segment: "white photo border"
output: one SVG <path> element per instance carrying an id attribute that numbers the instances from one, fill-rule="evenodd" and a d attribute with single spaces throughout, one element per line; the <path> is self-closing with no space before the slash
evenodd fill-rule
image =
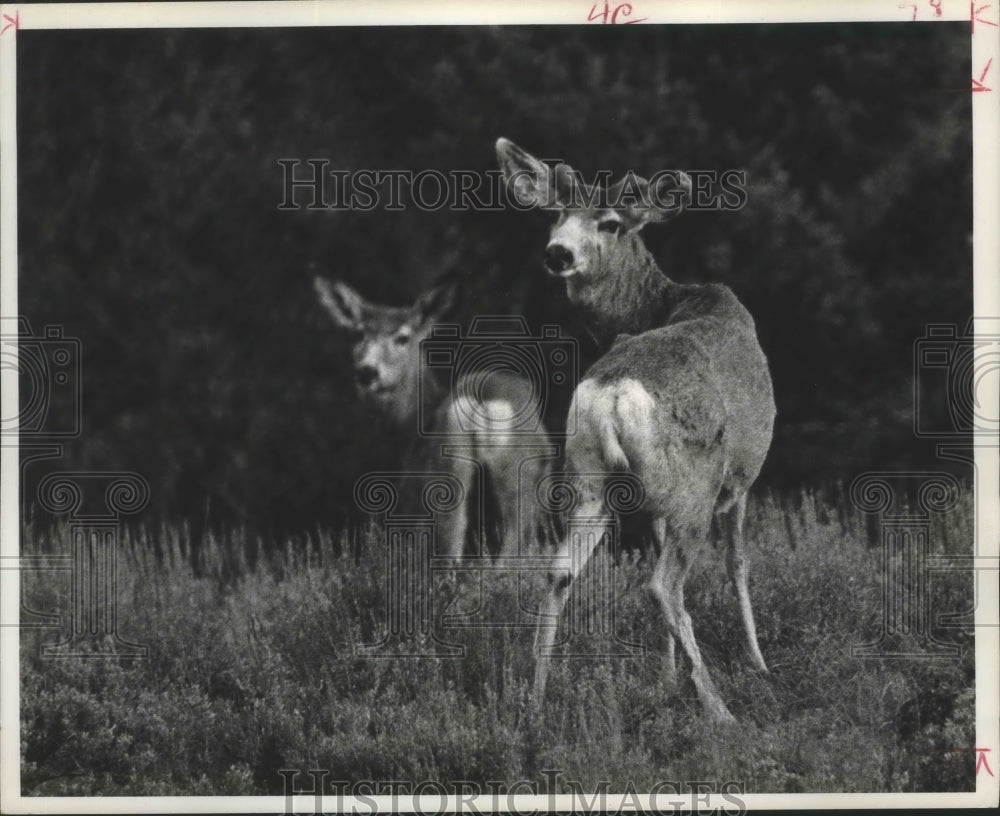
<path id="1" fill-rule="evenodd" d="M 385 0 L 374 4 L 357 0 L 250 2 L 3 5 L 0 9 L 0 141 L 0 316 L 17 316 L 17 210 L 16 55 L 18 30 L 422 25 L 549 24 L 585 24 L 592 0 L 543 0 L 534 3 Z M 286 799 L 280 796 L 212 797 L 21 797 L 20 788 L 19 649 L 19 573 L 17 565 L 20 529 L 17 439 L 4 443 L 0 468 L 0 532 L 3 568 L 0 572 L 0 781 L 4 813 L 132 813 L 288 812 Z M 974 313 L 978 316 L 1000 316 L 1000 166 L 997 154 L 1000 138 L 1000 28 L 994 25 L 971 26 L 970 13 L 997 22 L 1000 3 L 941 0 L 939 21 L 969 21 L 973 75 L 969 92 L 977 80 L 990 90 L 973 93 L 974 241 Z M 908 22 L 918 5 L 898 0 L 762 0 L 722 3 L 717 0 L 641 0 L 645 25 L 811 22 Z M 748 809 L 982 807 L 997 803 L 1000 778 L 979 774 L 976 792 L 911 794 L 746 794 Z M 1000 776 L 1000 683 L 997 678 L 1000 637 L 997 581 L 987 580 L 976 605 L 977 746 L 989 747 L 992 766 Z M 990 560 L 1000 558 L 1000 484 L 996 446 L 976 449 L 976 556 Z M 579 801 L 562 795 L 554 797 L 517 796 L 517 812 L 579 807 Z M 17 371 L 2 369 L 3 416 L 16 416 L 18 403 Z M 313 812 L 316 804 L 313 796 L 295 796 L 294 812 Z M 602 802 L 609 810 L 634 802 L 632 795 L 609 796 Z M 348 812 L 356 806 L 369 807 L 346 796 L 341 803 Z M 371 797 L 380 809 L 390 805 L 390 797 Z M 438 809 L 438 797 L 430 796 L 425 806 Z M 489 801 L 481 802 L 480 810 L 489 810 Z"/>

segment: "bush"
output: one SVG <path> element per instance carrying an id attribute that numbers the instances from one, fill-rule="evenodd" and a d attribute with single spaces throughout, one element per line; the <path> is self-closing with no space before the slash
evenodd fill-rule
<path id="1" fill-rule="evenodd" d="M 411 657 L 371 659 L 360 646 L 376 642 L 386 626 L 385 549 L 374 527 L 352 548 L 338 534 L 283 548 L 283 557 L 221 580 L 233 544 L 205 541 L 207 577 L 196 577 L 180 554 L 178 531 L 162 530 L 159 559 L 150 556 L 150 532 L 121 550 L 119 615 L 123 637 L 150 645 L 149 659 L 41 659 L 42 631 L 27 631 L 22 652 L 22 782 L 27 795 L 127 795 L 282 792 L 281 769 L 327 769 L 331 780 L 539 780 L 544 769 L 558 769 L 563 790 L 647 788 L 666 779 L 741 780 L 751 792 L 970 790 L 975 755 L 952 751 L 974 747 L 973 638 L 962 629 L 935 630 L 935 637 L 962 647 L 959 660 L 859 659 L 850 646 L 873 641 L 880 627 L 883 586 L 880 549 L 868 547 L 862 528 L 840 507 L 820 515 L 805 509 L 792 518 L 797 547 L 788 548 L 786 515 L 769 498 L 755 507 L 747 533 L 758 635 L 771 672 L 764 676 L 747 665 L 736 604 L 723 587 L 720 554 L 709 548 L 689 579 L 687 601 L 706 663 L 740 725 L 730 728 L 707 724 L 680 656 L 675 683 L 669 681 L 663 618 L 644 588 L 652 555 L 624 552 L 609 573 L 619 638 L 645 646 L 644 655 L 600 657 L 613 640 L 578 636 L 565 646 L 590 658 L 553 661 L 546 701 L 533 721 L 526 702 L 534 668 L 532 615 L 546 587 L 541 574 L 436 574 L 433 588 L 440 613 L 518 624 L 501 629 L 439 625 L 437 636 L 401 640 Z M 971 574 L 951 571 L 934 578 L 935 613 L 961 612 L 969 605 Z M 939 550 L 969 551 L 969 500 L 933 531 Z M 59 585 L 25 573 L 26 597 L 36 610 L 58 602 Z M 572 590 L 581 593 L 611 561 L 599 552 Z"/>

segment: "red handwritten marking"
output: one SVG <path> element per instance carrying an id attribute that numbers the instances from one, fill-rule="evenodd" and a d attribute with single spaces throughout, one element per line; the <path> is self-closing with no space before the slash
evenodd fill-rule
<path id="1" fill-rule="evenodd" d="M 992 749 L 988 748 L 981 748 L 977 747 L 975 748 L 932 749 L 924 752 L 924 754 L 943 753 L 961 753 L 976 752 L 977 756 L 977 762 L 975 772 L 977 776 L 981 767 L 985 767 L 988 774 L 992 777 L 994 776 L 986 759 L 986 754 Z"/>
<path id="2" fill-rule="evenodd" d="M 928 0 L 931 7 L 935 9 L 935 16 L 940 17 L 942 16 L 942 8 L 941 8 L 943 0 Z"/>
<path id="3" fill-rule="evenodd" d="M 13 18 L 5 13 L 1 16 L 6 23 L 0 31 L 0 35 L 4 34 L 9 29 L 13 27 L 15 31 L 19 30 L 19 10 L 15 10 Z"/>
<path id="4" fill-rule="evenodd" d="M 612 15 L 612 24 L 617 24 L 617 17 L 620 11 L 625 17 L 630 16 L 633 10 L 631 4 L 627 3 L 623 3 L 616 8 Z M 624 24 L 632 24 L 642 22 L 648 18 L 639 19 L 624 21 Z"/>
<path id="5" fill-rule="evenodd" d="M 988 92 L 992 90 L 991 88 L 987 87 L 984 83 L 986 76 L 990 69 L 992 62 L 992 58 L 990 58 L 987 63 L 978 80 L 974 77 L 972 80 L 973 85 L 972 92 Z"/>
<path id="6" fill-rule="evenodd" d="M 913 8 L 912 14 L 911 21 L 915 21 L 917 17 L 917 5 L 914 3 L 909 3 L 901 2 L 897 4 L 897 8 L 903 9 L 909 7 Z"/>
<path id="7" fill-rule="evenodd" d="M 624 17 L 630 17 L 633 11 L 633 6 L 627 2 L 621 3 L 611 10 L 609 2 L 605 0 L 603 12 L 596 12 L 597 4 L 592 5 L 591 9 L 588 15 L 588 22 L 600 19 L 602 24 L 618 24 L 618 16 L 620 13 Z M 633 20 L 624 20 L 622 24 L 632 24 L 642 22 L 649 18 L 642 18 Z"/>
<path id="8" fill-rule="evenodd" d="M 994 775 L 990 768 L 986 759 L 986 754 L 991 750 L 988 748 L 976 748 L 977 756 L 977 762 L 975 772 L 977 777 L 981 766 L 985 766 L 986 770 L 992 778 Z"/>
<path id="9" fill-rule="evenodd" d="M 976 22 L 986 25 L 997 27 L 998 24 L 989 20 L 978 17 L 979 13 L 993 6 L 990 4 L 985 4 L 978 7 L 975 6 L 975 0 L 971 0 L 970 5 L 970 9 L 971 31 L 974 36 L 975 32 L 975 28 Z"/>

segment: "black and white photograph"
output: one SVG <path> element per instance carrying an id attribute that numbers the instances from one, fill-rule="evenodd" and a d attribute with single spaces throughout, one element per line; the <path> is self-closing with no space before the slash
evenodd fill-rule
<path id="1" fill-rule="evenodd" d="M 0 9 L 2 421 L 0 768 L 3 812 L 721 812 L 777 808 L 996 806 L 998 794 L 998 509 L 1000 4 L 951 0 L 833 4 L 574 0 L 523 5 L 327 2 L 4 5 Z"/>

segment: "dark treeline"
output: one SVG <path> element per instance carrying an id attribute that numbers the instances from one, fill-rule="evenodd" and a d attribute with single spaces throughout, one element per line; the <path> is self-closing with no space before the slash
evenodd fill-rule
<path id="1" fill-rule="evenodd" d="M 390 464 L 398 443 L 380 434 L 349 388 L 347 339 L 336 334 L 316 303 L 310 279 L 317 273 L 343 278 L 373 300 L 408 303 L 444 271 L 457 271 L 465 282 L 464 324 L 477 314 L 523 313 L 534 332 L 549 323 L 578 338 L 584 366 L 596 353 L 566 303 L 562 282 L 545 276 L 541 262 L 548 224 L 546 214 L 504 211 L 278 209 L 284 195 L 281 159 L 325 159 L 336 170 L 493 170 L 495 138 L 506 135 L 538 156 L 565 159 L 586 175 L 679 168 L 746 172 L 747 204 L 737 212 L 694 212 L 644 234 L 662 268 L 679 282 L 724 281 L 753 313 L 773 372 L 779 414 L 775 440 L 761 483 L 781 490 L 848 481 L 862 470 L 943 466 L 913 433 L 914 345 L 930 323 L 965 323 L 971 314 L 971 118 L 968 25 L 929 25 L 302 29 L 19 32 L 18 53 L 20 310 L 37 332 L 58 323 L 82 345 L 82 435 L 67 442 L 58 469 L 136 470 L 151 482 L 150 518 L 206 518 L 286 530 L 342 523 L 352 507 L 351 487 L 359 473 Z M 558 429 L 569 393 L 554 392 L 547 408 L 549 424 Z M 34 469 L 28 468 L 23 501 L 31 506 Z M 52 422 L 69 407 L 53 404 Z"/>

